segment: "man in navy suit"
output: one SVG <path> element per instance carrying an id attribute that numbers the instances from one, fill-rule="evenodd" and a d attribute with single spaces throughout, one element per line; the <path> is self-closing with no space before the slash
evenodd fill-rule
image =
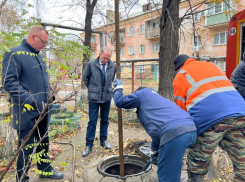
<path id="1" fill-rule="evenodd" d="M 47 67 L 42 55 L 40 52 L 48 44 L 49 35 L 46 29 L 40 26 L 33 26 L 29 32 L 27 40 L 24 39 L 20 45 L 11 49 L 11 52 L 6 53 L 3 59 L 2 80 L 2 84 L 4 88 L 11 96 L 11 102 L 13 105 L 13 111 L 12 113 L 13 119 L 12 123 L 13 127 L 17 132 L 19 139 L 18 145 L 20 146 L 34 126 L 36 121 L 39 117 L 45 103 L 49 102 L 49 84 L 48 75 L 46 71 Z M 45 172 L 50 172 L 48 176 L 42 175 L 38 176 L 41 178 L 46 178 L 59 179 L 63 178 L 63 174 L 57 172 L 51 167 L 49 162 L 44 162 L 44 159 L 50 159 L 47 155 L 49 147 L 48 128 L 50 119 L 50 115 L 48 112 L 42 119 L 35 130 L 26 145 L 31 147 L 25 147 L 19 155 L 17 161 L 17 170 L 16 181 L 28 182 L 29 178 L 27 174 L 31 161 L 30 156 L 36 146 L 36 153 L 42 154 L 40 156 L 40 160 L 37 164 L 38 169 Z M 28 111 L 27 107 L 32 109 Z M 37 145 L 32 145 L 36 142 Z"/>

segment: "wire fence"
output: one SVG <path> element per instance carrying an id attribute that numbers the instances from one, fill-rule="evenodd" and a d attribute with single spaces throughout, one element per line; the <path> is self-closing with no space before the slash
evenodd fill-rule
<path id="1" fill-rule="evenodd" d="M 135 91 L 139 86 L 143 86 L 151 88 L 155 90 L 158 90 L 159 75 L 159 66 L 158 62 L 152 62 L 146 63 L 138 62 L 140 63 L 135 62 L 137 63 L 122 63 L 120 68 L 121 74 L 121 79 L 123 80 L 124 94 L 129 94 Z"/>

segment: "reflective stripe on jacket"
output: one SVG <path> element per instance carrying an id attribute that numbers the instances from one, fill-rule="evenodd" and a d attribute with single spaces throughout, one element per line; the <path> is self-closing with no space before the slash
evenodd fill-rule
<path id="1" fill-rule="evenodd" d="M 197 61 L 195 59 L 189 58 L 185 63 L 182 68 L 178 73 L 175 78 L 173 83 L 174 91 L 174 99 L 177 105 L 178 105 L 183 109 L 189 112 L 194 119 L 197 126 L 198 132 L 199 134 L 209 128 L 209 127 L 222 120 L 230 117 L 243 116 L 245 115 L 245 103 L 239 94 L 220 68 L 218 68 L 215 64 L 207 62 Z"/>

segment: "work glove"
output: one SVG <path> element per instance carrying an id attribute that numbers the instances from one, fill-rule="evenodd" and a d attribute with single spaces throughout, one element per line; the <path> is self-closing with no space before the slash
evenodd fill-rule
<path id="1" fill-rule="evenodd" d="M 122 80 L 123 79 L 118 80 L 116 77 L 113 83 L 114 91 L 117 89 L 121 88 L 122 89 L 123 89 Z"/>
<path id="2" fill-rule="evenodd" d="M 151 163 L 157 165 L 158 157 L 158 151 L 154 151 L 150 150 L 150 154 L 151 158 L 150 159 Z"/>

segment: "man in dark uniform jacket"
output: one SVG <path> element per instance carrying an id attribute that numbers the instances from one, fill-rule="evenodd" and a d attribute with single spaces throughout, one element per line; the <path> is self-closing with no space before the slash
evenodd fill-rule
<path id="1" fill-rule="evenodd" d="M 2 84 L 5 90 L 10 94 L 13 107 L 13 121 L 12 123 L 13 127 L 17 132 L 19 139 L 18 145 L 20 146 L 34 126 L 36 121 L 39 117 L 43 109 L 43 104 L 47 103 L 49 92 L 49 84 L 48 75 L 46 71 L 47 67 L 42 55 L 39 51 L 47 46 L 49 35 L 45 28 L 38 26 L 33 26 L 29 32 L 27 40 L 24 39 L 20 45 L 11 49 L 11 52 L 6 53 L 3 59 Z M 41 121 L 29 140 L 26 145 L 31 147 L 25 147 L 18 157 L 17 162 L 17 170 L 16 181 L 26 182 L 30 181 L 27 175 L 31 161 L 29 157 L 32 153 L 34 148 L 34 142 L 39 143 L 36 149 L 36 153 L 39 153 L 40 160 L 37 164 L 38 169 L 45 172 L 51 172 L 46 176 L 41 174 L 39 178 L 46 178 L 59 179 L 63 178 L 63 174 L 55 171 L 46 160 L 50 159 L 47 154 L 49 147 L 48 129 L 50 118 L 50 111 Z M 32 108 L 30 110 L 26 109 L 26 107 Z"/>

